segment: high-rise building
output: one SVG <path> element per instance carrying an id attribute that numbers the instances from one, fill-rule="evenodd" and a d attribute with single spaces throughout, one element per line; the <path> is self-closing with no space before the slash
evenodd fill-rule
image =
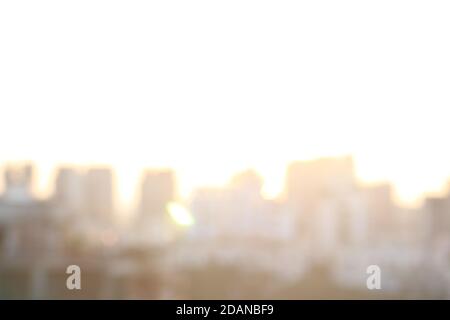
<path id="1" fill-rule="evenodd" d="M 175 178 L 172 170 L 146 170 L 144 174 L 141 186 L 140 205 L 140 211 L 143 216 L 162 216 L 166 211 L 167 204 L 175 199 Z"/>
<path id="2" fill-rule="evenodd" d="M 425 201 L 424 207 L 425 219 L 425 225 L 427 237 L 429 241 L 433 241 L 445 238 L 450 240 L 450 196 L 445 197 L 428 197 Z"/>
<path id="3" fill-rule="evenodd" d="M 37 252 L 41 252 L 49 248 L 50 243 L 48 242 L 51 232 L 48 232 L 49 224 L 47 219 L 50 208 L 49 201 L 37 199 L 33 194 L 33 166 L 28 164 L 24 165 L 16 165 L 7 167 L 4 174 L 5 190 L 3 197 L 0 197 L 0 260 L 11 261 L 20 256 L 33 257 Z"/>
<path id="4" fill-rule="evenodd" d="M 5 200 L 15 202 L 28 202 L 33 200 L 32 190 L 33 184 L 33 165 L 28 164 L 21 166 L 8 166 L 5 170 L 4 174 L 5 188 L 4 196 Z"/>
<path id="5" fill-rule="evenodd" d="M 320 203 L 320 201 L 328 197 L 333 197 L 348 193 L 354 190 L 355 184 L 353 161 L 351 157 L 344 157 L 340 158 L 325 158 L 309 161 L 299 161 L 291 164 L 288 168 L 286 179 L 285 192 L 289 203 L 295 207 L 299 208 L 303 211 L 314 211 Z"/>
<path id="6" fill-rule="evenodd" d="M 111 168 L 92 168 L 88 170 L 85 179 L 85 207 L 88 215 L 94 217 L 94 218 L 110 220 L 114 212 L 113 183 L 113 174 Z"/>
<path id="7" fill-rule="evenodd" d="M 358 210 L 356 179 L 355 181 L 353 162 L 351 157 L 341 157 L 339 158 L 324 158 L 308 161 L 299 161 L 290 165 L 286 174 L 285 193 L 288 208 L 296 217 L 297 234 L 301 241 L 306 247 L 312 261 L 320 263 L 333 252 L 339 250 L 341 246 L 348 246 L 356 240 L 356 231 L 359 227 L 352 223 Z"/>
<path id="8" fill-rule="evenodd" d="M 137 234 L 140 235 L 142 241 L 152 245 L 170 242 L 173 238 L 175 230 L 168 213 L 168 204 L 175 199 L 175 179 L 173 171 L 169 170 L 158 170 L 147 170 L 144 172 L 140 188 L 139 211 L 137 222 Z"/>
<path id="9" fill-rule="evenodd" d="M 68 214 L 79 213 L 83 208 L 85 200 L 83 190 L 84 185 L 83 182 L 83 177 L 76 169 L 67 167 L 59 168 L 55 181 L 53 200 L 59 214 Z"/>
<path id="10" fill-rule="evenodd" d="M 231 179 L 230 184 L 232 191 L 241 197 L 245 197 L 252 201 L 261 201 L 261 191 L 263 183 L 262 179 L 255 171 L 251 170 L 247 170 L 237 174 Z"/>
<path id="11" fill-rule="evenodd" d="M 392 236 L 397 228 L 397 223 L 392 196 L 392 188 L 390 184 L 386 183 L 383 183 L 371 186 L 365 186 L 362 190 L 368 214 L 368 235 L 372 242 L 383 239 L 387 240 L 389 236 Z"/>

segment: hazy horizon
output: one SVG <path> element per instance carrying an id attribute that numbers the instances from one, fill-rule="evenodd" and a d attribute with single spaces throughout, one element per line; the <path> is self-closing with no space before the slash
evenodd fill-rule
<path id="1" fill-rule="evenodd" d="M 71 167 L 82 172 L 91 167 L 108 167 L 112 169 L 114 174 L 114 188 L 116 193 L 116 199 L 119 210 L 130 210 L 138 205 L 137 201 L 142 176 L 145 170 L 150 169 L 167 169 L 174 170 L 176 175 L 177 191 L 179 195 L 179 200 L 188 200 L 192 194 L 196 190 L 207 187 L 223 187 L 227 186 L 234 175 L 249 169 L 255 170 L 260 175 L 263 180 L 263 185 L 262 192 L 264 197 L 268 199 L 277 199 L 283 196 L 285 185 L 285 173 L 289 164 L 298 161 L 303 161 L 316 160 L 322 158 L 330 158 L 350 155 L 335 155 L 337 156 L 322 157 L 292 160 L 286 162 L 286 166 L 279 168 L 280 174 L 277 178 L 277 184 L 272 185 L 272 189 L 268 188 L 266 178 L 263 173 L 252 166 L 242 167 L 223 175 L 221 179 L 206 181 L 202 183 L 190 184 L 183 179 L 183 177 L 189 176 L 170 166 L 136 166 L 131 172 L 117 167 L 111 163 L 105 162 L 75 163 L 63 162 L 45 166 L 33 160 L 21 160 L 0 162 L 0 174 L 3 173 L 5 167 L 9 165 L 20 165 L 26 163 L 32 164 L 35 169 L 35 181 L 34 190 L 37 196 L 43 198 L 51 196 L 53 190 L 57 169 L 65 167 Z M 362 178 L 358 169 L 358 162 L 353 159 L 354 163 L 356 180 L 360 185 L 365 186 L 376 185 L 382 183 L 389 183 L 393 188 L 393 199 L 398 205 L 409 208 L 417 207 L 421 205 L 424 197 L 428 196 L 441 195 L 448 190 L 450 183 L 450 177 L 444 179 L 442 184 L 434 189 L 424 190 L 416 196 L 412 198 L 402 198 L 401 191 L 395 183 L 388 179 L 373 180 Z M 3 181 L 0 181 L 0 193 L 3 189 Z"/>
<path id="2" fill-rule="evenodd" d="M 15 1 L 0 3 L 0 105 L 5 116 L 0 126 L 0 162 L 28 159 L 37 163 L 45 177 L 57 163 L 109 163 L 118 169 L 125 190 L 133 188 L 141 167 L 173 167 L 179 174 L 183 192 L 199 185 L 224 183 L 233 172 L 253 166 L 266 180 L 266 193 L 274 195 L 280 190 L 286 164 L 291 160 L 350 154 L 354 155 L 358 176 L 364 181 L 393 181 L 401 200 L 409 203 L 425 192 L 435 192 L 444 187 L 450 175 L 450 153 L 446 148 L 450 134 L 447 112 L 450 102 L 450 57 L 448 2 L 388 1 L 365 2 L 355 1 L 296 2 L 244 1 L 211 2 L 207 1 L 165 1 L 161 3 L 106 1 L 78 1 L 74 2 L 46 1 Z"/>

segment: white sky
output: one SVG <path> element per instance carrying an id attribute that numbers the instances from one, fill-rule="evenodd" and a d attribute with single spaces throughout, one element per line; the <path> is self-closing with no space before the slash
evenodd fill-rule
<path id="1" fill-rule="evenodd" d="M 41 171 L 41 187 L 48 185 L 48 173 L 58 163 L 110 163 L 117 167 L 119 182 L 125 198 L 132 194 L 140 168 L 148 166 L 171 166 L 178 170 L 181 190 L 185 194 L 198 185 L 224 183 L 234 171 L 251 166 L 259 170 L 266 179 L 266 192 L 273 194 L 280 190 L 286 164 L 292 160 L 351 153 L 355 156 L 359 176 L 365 181 L 388 180 L 394 182 L 402 199 L 408 201 L 427 191 L 438 191 L 450 175 L 449 123 L 450 87 L 450 2 L 446 1 L 173 1 L 16 1 L 0 1 L 0 162 L 29 159 L 34 160 Z"/>

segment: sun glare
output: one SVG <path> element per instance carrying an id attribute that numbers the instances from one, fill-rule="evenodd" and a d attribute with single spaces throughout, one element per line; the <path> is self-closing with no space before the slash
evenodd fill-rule
<path id="1" fill-rule="evenodd" d="M 191 213 L 183 206 L 179 204 L 174 202 L 170 202 L 167 206 L 167 209 L 169 214 L 172 219 L 177 225 L 184 226 L 190 226 L 194 224 L 194 219 Z"/>

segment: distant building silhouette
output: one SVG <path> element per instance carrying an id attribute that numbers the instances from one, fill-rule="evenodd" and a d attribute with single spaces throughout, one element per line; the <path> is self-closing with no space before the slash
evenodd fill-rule
<path id="1" fill-rule="evenodd" d="M 257 174 L 254 170 L 247 170 L 237 174 L 231 179 L 230 184 L 231 188 L 240 193 L 247 196 L 251 197 L 255 199 L 261 199 L 261 191 L 263 183 L 261 176 Z"/>
<path id="2" fill-rule="evenodd" d="M 350 246 L 362 241 L 365 234 L 367 223 L 366 214 L 363 201 L 357 187 L 354 171 L 353 161 L 351 157 L 341 157 L 339 158 L 322 158 L 310 161 L 300 161 L 292 163 L 287 169 L 285 189 L 286 203 L 289 209 L 296 214 L 297 222 L 297 231 L 301 242 L 305 244 L 309 252 L 311 261 L 324 262 L 323 260 L 332 258 L 334 254 L 344 246 Z"/>
<path id="3" fill-rule="evenodd" d="M 32 258 L 45 251 L 49 249 L 49 241 L 50 233 L 46 232 L 49 223 L 46 220 L 50 208 L 48 200 L 40 200 L 35 197 L 32 190 L 34 169 L 31 164 L 22 165 L 8 166 L 5 170 L 4 176 L 5 190 L 3 195 L 0 199 L 0 260 L 9 261 L 13 259 L 23 257 Z"/>
<path id="4" fill-rule="evenodd" d="M 84 193 L 84 176 L 81 175 L 79 171 L 74 168 L 64 167 L 58 170 L 55 181 L 53 199 L 58 214 L 65 216 L 76 214 L 81 214 L 87 193 Z"/>
<path id="5" fill-rule="evenodd" d="M 17 202 L 27 202 L 32 200 L 33 196 L 32 197 L 33 175 L 33 165 L 28 164 L 21 166 L 9 166 L 5 168 L 4 177 L 5 186 L 4 199 L 8 201 Z"/>
<path id="6" fill-rule="evenodd" d="M 87 214 L 95 219 L 105 220 L 107 221 L 112 219 L 114 211 L 113 178 L 112 170 L 109 168 L 92 168 L 87 171 L 85 179 L 85 194 Z"/>
<path id="7" fill-rule="evenodd" d="M 168 204 L 176 199 L 176 185 L 174 172 L 171 170 L 151 169 L 153 170 L 146 170 L 143 174 L 140 187 L 140 195 L 137 221 L 137 233 L 145 243 L 153 245 L 160 245 L 169 241 L 174 235 L 174 223 L 170 218 L 168 212 Z"/>
<path id="8" fill-rule="evenodd" d="M 426 221 L 425 225 L 427 238 L 429 242 L 434 242 L 445 239 L 445 240 L 450 241 L 450 196 L 448 195 L 445 197 L 428 197 L 425 201 L 424 205 L 424 209 L 426 214 Z"/>
<path id="9" fill-rule="evenodd" d="M 286 178 L 285 192 L 289 203 L 307 212 L 316 208 L 324 198 L 354 191 L 355 181 L 353 161 L 351 157 L 343 157 L 341 158 L 325 158 L 309 161 L 300 161 L 292 163 L 288 168 Z"/>
<path id="10" fill-rule="evenodd" d="M 175 199 L 175 177 L 172 170 L 146 170 L 144 173 L 141 187 L 140 204 L 140 211 L 143 216 L 160 216 L 165 215 L 167 204 Z"/>
<path id="11" fill-rule="evenodd" d="M 367 235 L 371 241 L 381 241 L 386 240 L 394 234 L 397 224 L 393 201 L 391 184 L 385 183 L 375 185 L 369 186 L 364 186 L 362 189 L 367 213 L 368 225 Z"/>

